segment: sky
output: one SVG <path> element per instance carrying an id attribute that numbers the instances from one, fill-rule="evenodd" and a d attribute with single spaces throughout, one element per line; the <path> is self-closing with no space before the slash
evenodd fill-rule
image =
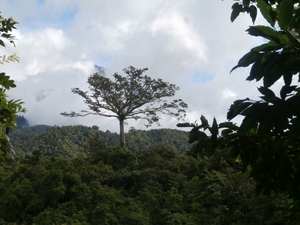
<path id="1" fill-rule="evenodd" d="M 231 7 L 234 2 L 230 0 L 97 0 L 0 0 L 1 14 L 5 17 L 12 17 L 19 23 L 14 34 L 16 38 L 16 48 L 7 44 L 7 49 L 2 49 L 2 53 L 7 55 L 17 52 L 21 62 L 2 65 L 2 69 L 15 80 L 17 87 L 6 92 L 10 98 L 22 100 L 27 111 L 24 115 L 31 126 L 38 124 L 65 126 L 66 125 L 96 125 L 103 131 L 119 132 L 119 125 L 117 119 L 95 116 L 70 118 L 61 116 L 61 112 L 79 111 L 87 108 L 81 96 L 71 93 L 71 88 L 78 87 L 83 90 L 88 90 L 87 79 L 95 70 L 95 65 L 105 67 L 108 78 L 115 72 L 122 74 L 122 70 L 129 66 L 149 69 L 146 74 L 153 78 L 161 78 L 165 81 L 178 85 L 180 89 L 174 97 L 184 99 L 188 106 L 185 122 L 196 122 L 202 114 L 211 122 L 214 116 L 219 123 L 225 120 L 228 109 L 234 100 L 248 97 L 257 99 L 259 83 L 245 81 L 249 72 L 248 68 L 238 69 L 230 73 L 231 68 L 235 66 L 240 58 L 256 45 L 260 44 L 263 40 L 248 35 L 245 31 L 252 23 L 248 14 L 241 14 L 234 23 L 230 22 Z M 153 126 L 147 129 L 167 128 L 176 129 L 177 119 L 161 115 L 161 127 Z M 146 129 L 144 120 L 128 120 L 125 131 L 132 127 L 139 129 Z"/>

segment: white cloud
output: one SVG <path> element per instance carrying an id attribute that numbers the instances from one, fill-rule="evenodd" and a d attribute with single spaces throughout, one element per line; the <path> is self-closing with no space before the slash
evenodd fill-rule
<path id="1" fill-rule="evenodd" d="M 10 97 L 21 98 L 26 102 L 25 107 L 29 110 L 26 114 L 32 125 L 38 123 L 63 125 L 72 124 L 97 125 L 104 130 L 118 131 L 118 124 L 116 120 L 91 116 L 83 118 L 65 118 L 58 114 L 64 111 L 79 111 L 86 107 L 80 96 L 71 93 L 71 87 L 79 87 L 87 91 L 86 79 L 93 71 L 94 64 L 109 66 L 108 70 L 111 74 L 115 72 L 122 73 L 122 69 L 129 66 L 134 66 L 140 68 L 149 67 L 148 75 L 174 83 L 182 88 L 175 97 L 181 98 L 189 104 L 187 119 L 193 122 L 202 114 L 211 120 L 215 115 L 219 120 L 225 119 L 227 110 L 232 102 L 237 98 L 254 97 L 258 95 L 256 88 L 258 84 L 245 82 L 248 69 L 239 69 L 231 74 L 229 72 L 243 54 L 260 41 L 252 38 L 244 32 L 252 22 L 248 15 L 241 15 L 233 24 L 229 21 L 232 1 L 203 1 L 191 0 L 187 1 L 161 0 L 146 1 L 136 0 L 86 1 L 76 0 L 54 1 L 46 0 L 40 5 L 34 0 L 23 1 L 19 0 L 13 2 L 5 0 L 2 9 L 5 15 L 14 17 L 20 24 L 16 33 L 18 38 L 17 47 L 12 50 L 17 52 L 21 60 L 19 64 L 8 64 L 3 67 L 17 82 L 18 88 L 10 92 Z M 161 122 L 162 127 L 175 128 L 177 121 L 164 116 Z M 134 126 L 143 129 L 144 121 L 129 121 L 129 126 Z M 211 79 L 207 80 L 207 74 L 211 75 Z M 9 47 L 4 53 L 11 51 Z"/>

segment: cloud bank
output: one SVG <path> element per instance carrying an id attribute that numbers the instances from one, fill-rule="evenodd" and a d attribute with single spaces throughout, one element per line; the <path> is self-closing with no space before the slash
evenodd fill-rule
<path id="1" fill-rule="evenodd" d="M 260 84 L 244 82 L 247 76 L 248 69 L 239 69 L 230 74 L 230 70 L 249 49 L 262 41 L 251 37 L 244 32 L 251 24 L 251 20 L 248 15 L 241 15 L 232 25 L 230 18 L 232 1 L 221 1 L 217 0 L 203 1 L 192 0 L 188 1 L 158 0 L 149 1 L 133 0 L 116 1 L 42 0 L 13 1 L 5 0 L 2 4 L 2 14 L 7 17 L 11 16 L 19 22 L 15 36 L 17 37 L 16 48 L 8 47 L 3 54 L 9 54 L 16 51 L 21 60 L 19 64 L 7 64 L 2 67 L 17 82 L 17 88 L 8 92 L 9 97 L 16 99 L 22 98 L 28 111 L 24 116 L 29 120 L 30 125 L 40 124 L 57 125 L 73 125 L 80 124 L 89 126 L 96 125 L 103 130 L 118 131 L 118 122 L 114 119 L 94 116 L 75 118 L 66 118 L 59 114 L 65 111 L 79 111 L 86 108 L 82 98 L 71 93 L 71 88 L 78 87 L 84 90 L 88 90 L 86 82 L 89 75 L 95 71 L 94 64 L 105 67 L 108 75 L 115 72 L 122 73 L 123 68 L 130 66 L 141 68 L 149 68 L 148 75 L 154 78 L 159 78 L 182 87 L 175 97 L 181 98 L 189 105 L 186 121 L 191 122 L 197 121 L 202 113 L 211 121 L 214 116 L 220 121 L 225 119 L 228 108 L 235 99 L 248 97 L 256 99 L 258 94 L 255 87 Z M 162 116 L 161 127 L 168 128 L 176 128 L 177 121 L 172 118 Z M 139 129 L 145 129 L 143 121 L 129 120 L 127 128 L 133 126 Z"/>

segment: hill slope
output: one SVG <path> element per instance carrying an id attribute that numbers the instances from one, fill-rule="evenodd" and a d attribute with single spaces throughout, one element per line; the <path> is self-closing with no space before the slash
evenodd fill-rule
<path id="1" fill-rule="evenodd" d="M 87 145 L 91 139 L 96 139 L 101 141 L 105 150 L 110 147 L 119 146 L 119 135 L 116 133 L 112 133 L 108 131 L 104 132 L 95 128 L 84 126 L 54 126 L 38 125 L 32 127 L 16 130 L 10 134 L 11 142 L 18 157 L 19 156 L 23 156 L 35 150 L 40 150 L 44 156 L 52 156 L 73 157 L 81 153 L 85 153 Z M 131 151 L 136 151 L 141 149 L 150 148 L 156 145 L 167 145 L 173 148 L 179 152 L 183 153 L 189 150 L 188 137 L 187 132 L 171 129 L 157 129 L 148 131 L 142 130 L 132 130 L 126 134 L 126 147 Z"/>

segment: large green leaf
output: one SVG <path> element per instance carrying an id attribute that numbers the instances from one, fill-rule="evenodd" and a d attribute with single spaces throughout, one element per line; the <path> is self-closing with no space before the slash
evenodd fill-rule
<path id="1" fill-rule="evenodd" d="M 295 90 L 297 86 L 295 85 L 291 86 L 285 85 L 281 88 L 280 93 L 280 95 L 282 100 L 285 100 L 288 94 L 289 94 Z"/>
<path id="2" fill-rule="evenodd" d="M 0 45 L 4 47 L 5 47 L 5 43 L 0 39 Z"/>
<path id="3" fill-rule="evenodd" d="M 257 125 L 257 121 L 252 117 L 250 116 L 246 116 L 243 120 L 240 127 L 238 131 L 239 134 L 245 134 L 249 132 L 253 129 L 257 130 L 256 129 Z"/>
<path id="4" fill-rule="evenodd" d="M 280 43 L 280 41 L 278 35 L 278 34 L 273 28 L 266 26 L 258 25 L 260 26 L 251 26 L 246 30 L 250 35 L 254 36 L 258 36 L 263 37 L 272 41 L 277 42 L 275 43 Z"/>
<path id="5" fill-rule="evenodd" d="M 273 15 L 272 14 L 272 10 L 271 6 L 267 4 L 264 0 L 257 0 L 257 5 L 260 10 L 260 11 L 263 16 L 267 21 L 270 25 L 274 27 L 275 23 L 275 20 Z"/>
<path id="6" fill-rule="evenodd" d="M 269 87 L 273 85 L 276 81 L 280 79 L 282 74 L 281 73 L 279 70 L 278 72 L 272 73 L 274 74 L 270 73 L 269 74 L 264 76 L 264 78 L 263 83 L 265 87 Z M 274 68 L 273 71 L 276 71 L 276 68 Z M 277 68 L 279 68 L 278 66 Z"/>
<path id="7" fill-rule="evenodd" d="M 242 13 L 242 5 L 240 3 L 236 3 L 232 5 L 232 11 L 230 19 L 232 23 L 239 15 L 241 11 Z"/>
<path id="8" fill-rule="evenodd" d="M 245 99 L 233 101 L 235 102 L 231 105 L 229 110 L 227 114 L 227 119 L 230 120 L 234 118 L 238 115 L 240 114 L 253 103 L 251 102 L 250 102 L 248 98 Z"/>
<path id="9" fill-rule="evenodd" d="M 261 98 L 268 102 L 272 102 L 272 103 L 278 100 L 279 100 L 276 96 L 274 92 L 270 89 L 266 87 L 262 86 L 258 88 L 259 92 L 264 95 Z"/>
<path id="10" fill-rule="evenodd" d="M 293 0 L 282 0 L 278 8 L 278 12 L 279 24 L 282 29 L 287 29 L 289 26 L 292 20 L 293 16 L 294 5 L 293 4 Z"/>
<path id="11" fill-rule="evenodd" d="M 292 81 L 292 76 L 294 76 L 290 73 L 287 73 L 283 75 L 284 81 L 286 86 L 289 86 L 290 85 Z"/>
<path id="12" fill-rule="evenodd" d="M 264 59 L 263 55 L 261 55 L 261 57 L 257 60 L 255 62 L 252 66 L 250 71 L 250 75 L 245 79 L 249 81 L 256 79 L 256 81 L 258 81 L 263 77 L 264 73 L 264 67 L 263 65 L 265 60 Z"/>
<path id="13" fill-rule="evenodd" d="M 251 51 L 263 52 L 274 51 L 281 49 L 283 46 L 274 42 L 275 41 L 271 41 L 269 42 L 256 47 L 252 48 Z"/>
<path id="14" fill-rule="evenodd" d="M 194 128 L 190 131 L 189 136 L 189 143 L 193 143 L 193 142 L 207 139 L 207 135 L 203 132 L 198 130 L 198 128 Z"/>
<path id="15" fill-rule="evenodd" d="M 257 60 L 261 58 L 261 56 L 259 52 L 254 51 L 250 51 L 241 58 L 236 66 L 232 68 L 230 72 L 231 72 L 237 68 L 240 67 L 246 67 L 253 63 Z"/>
<path id="16" fill-rule="evenodd" d="M 9 89 L 17 86 L 15 84 L 14 81 L 15 80 L 11 80 L 9 75 L 8 77 L 5 73 L 4 73 L 0 73 L 0 85 L 4 87 L 5 89 Z"/>
<path id="17" fill-rule="evenodd" d="M 252 6 L 249 7 L 249 9 L 250 13 L 249 11 L 250 15 L 251 18 L 252 20 L 253 25 L 255 21 L 257 16 L 257 8 L 256 7 L 252 5 Z"/>

